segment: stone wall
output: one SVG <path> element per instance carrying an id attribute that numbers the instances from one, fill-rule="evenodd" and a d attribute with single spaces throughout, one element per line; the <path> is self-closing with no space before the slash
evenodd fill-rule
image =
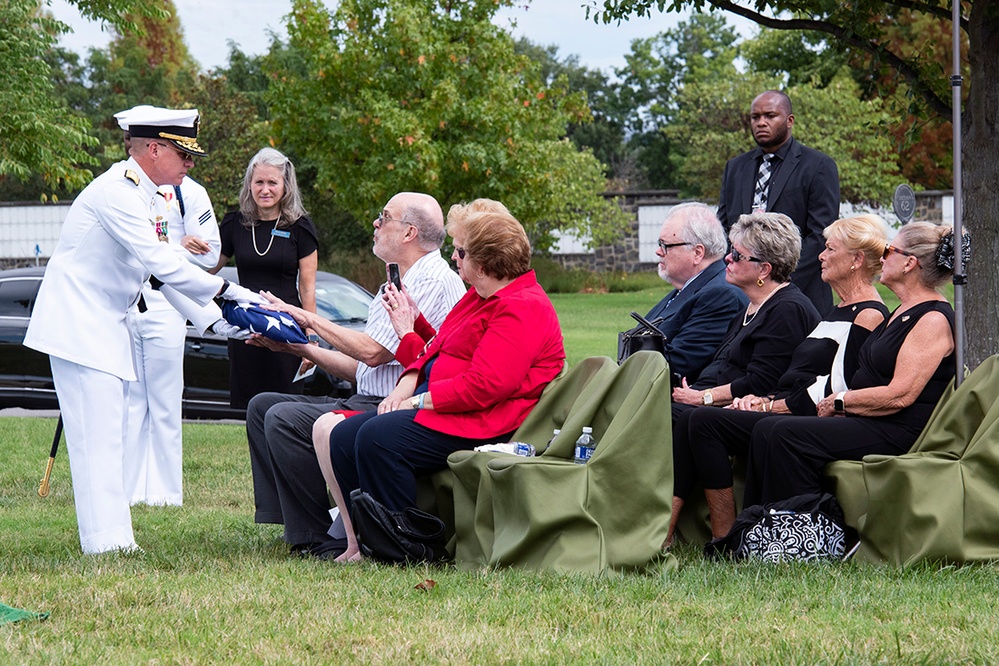
<path id="1" fill-rule="evenodd" d="M 952 210 L 944 212 L 944 201 L 946 196 L 949 202 L 953 194 L 953 190 L 927 190 L 915 193 L 916 205 L 913 220 L 920 221 L 926 221 L 939 224 L 952 218 Z"/>
<path id="2" fill-rule="evenodd" d="M 566 269 L 580 269 L 597 272 L 638 272 L 651 270 L 656 264 L 639 262 L 638 208 L 642 206 L 655 205 L 674 205 L 682 202 L 676 190 L 649 190 L 645 191 L 609 192 L 604 193 L 605 198 L 617 201 L 620 206 L 630 217 L 629 225 L 622 238 L 616 244 L 597 247 L 592 253 L 572 254 L 554 254 L 550 257 Z"/>

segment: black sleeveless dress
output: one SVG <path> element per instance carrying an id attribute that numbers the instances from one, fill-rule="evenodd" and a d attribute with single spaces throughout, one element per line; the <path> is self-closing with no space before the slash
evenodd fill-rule
<path id="1" fill-rule="evenodd" d="M 942 360 L 913 404 L 893 414 L 879 417 L 777 417 L 764 419 L 755 426 L 751 442 L 745 499 L 745 505 L 769 503 L 805 493 L 820 492 L 821 472 L 825 465 L 836 460 L 859 460 L 869 454 L 898 455 L 907 452 L 918 437 L 956 370 L 954 352 Z M 908 335 L 922 317 L 931 312 L 942 312 L 954 330 L 954 311 L 948 302 L 928 301 L 913 306 L 896 318 L 888 320 L 874 330 L 860 351 L 859 368 L 849 383 L 850 390 L 889 385 L 893 377 L 898 354 Z"/>

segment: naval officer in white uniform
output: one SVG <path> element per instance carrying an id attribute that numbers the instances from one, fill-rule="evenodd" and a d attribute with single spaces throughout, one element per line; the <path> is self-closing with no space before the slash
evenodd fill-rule
<path id="1" fill-rule="evenodd" d="M 180 185 L 195 156 L 205 154 L 197 142 L 198 111 L 152 108 L 130 117 L 131 157 L 98 176 L 75 200 L 62 227 L 60 238 L 47 266 L 24 342 L 27 347 L 49 354 L 66 435 L 82 550 L 86 553 L 136 549 L 123 473 L 125 382 L 136 380 L 133 352 L 126 316 L 151 274 L 204 310 L 210 310 L 213 296 L 245 302 L 263 302 L 260 296 L 191 265 L 158 239 L 151 223 L 159 185 Z"/>

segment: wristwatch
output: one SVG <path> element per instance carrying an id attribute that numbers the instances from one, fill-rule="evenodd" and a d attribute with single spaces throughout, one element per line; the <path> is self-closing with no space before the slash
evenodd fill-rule
<path id="1" fill-rule="evenodd" d="M 845 408 L 844 401 L 845 391 L 844 391 L 837 394 L 834 399 L 834 411 L 839 414 L 845 414 Z"/>
<path id="2" fill-rule="evenodd" d="M 702 400 L 702 405 L 709 406 L 713 404 L 713 396 L 711 390 L 707 390 L 703 395 Z"/>
<path id="3" fill-rule="evenodd" d="M 421 396 L 419 395 L 414 395 L 410 400 L 410 405 L 412 409 L 416 410 L 420 408 Z"/>
<path id="4" fill-rule="evenodd" d="M 319 343 L 320 338 L 319 338 L 318 334 L 314 333 L 312 333 L 308 335 L 308 342 L 311 343 Z"/>

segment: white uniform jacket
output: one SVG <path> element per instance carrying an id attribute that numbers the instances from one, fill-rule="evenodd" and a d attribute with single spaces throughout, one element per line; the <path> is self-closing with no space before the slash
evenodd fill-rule
<path id="1" fill-rule="evenodd" d="M 223 280 L 194 266 L 157 238 L 150 218 L 157 187 L 132 158 L 114 165 L 90 184 L 75 200 L 67 216 L 38 294 L 24 342 L 26 346 L 74 363 L 109 373 L 124 380 L 135 381 L 131 339 L 126 321 L 127 311 L 137 300 L 143 284 L 151 274 L 202 306 L 207 305 L 222 287 Z"/>

